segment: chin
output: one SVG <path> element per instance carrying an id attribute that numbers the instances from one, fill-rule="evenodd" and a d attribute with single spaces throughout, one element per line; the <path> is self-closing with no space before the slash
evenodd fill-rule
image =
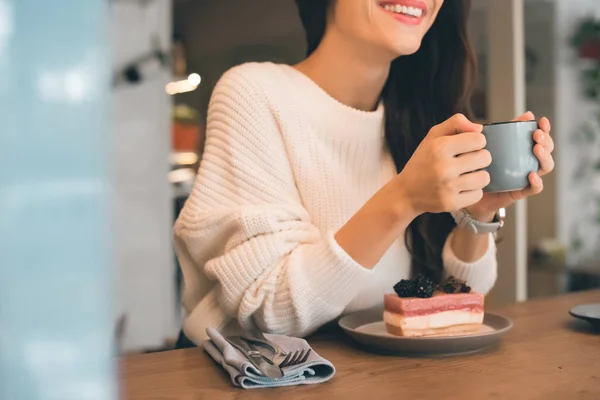
<path id="1" fill-rule="evenodd" d="M 420 49 L 421 45 L 421 40 L 407 40 L 400 43 L 394 43 L 394 45 L 390 47 L 391 52 L 397 57 L 415 54 Z"/>

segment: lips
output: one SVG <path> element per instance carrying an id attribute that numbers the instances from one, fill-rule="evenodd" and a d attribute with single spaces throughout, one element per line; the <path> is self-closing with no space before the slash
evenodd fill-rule
<path id="1" fill-rule="evenodd" d="M 396 18 L 397 20 L 414 24 L 420 22 L 426 14 L 427 8 L 426 4 L 422 1 L 418 0 L 386 0 L 378 3 L 379 7 Z"/>

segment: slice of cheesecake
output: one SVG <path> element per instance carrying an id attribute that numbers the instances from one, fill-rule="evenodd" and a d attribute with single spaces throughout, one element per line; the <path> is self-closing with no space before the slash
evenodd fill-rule
<path id="1" fill-rule="evenodd" d="M 384 320 L 388 333 L 399 336 L 409 336 L 414 337 L 474 333 L 480 330 L 483 322 L 484 312 L 484 295 L 477 293 L 465 293 L 449 294 L 437 291 L 432 297 L 426 298 L 411 297 L 402 298 L 394 294 L 386 294 L 384 300 Z"/>

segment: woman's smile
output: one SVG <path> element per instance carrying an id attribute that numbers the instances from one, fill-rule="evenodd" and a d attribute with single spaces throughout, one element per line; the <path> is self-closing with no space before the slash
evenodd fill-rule
<path id="1" fill-rule="evenodd" d="M 427 13 L 427 6 L 425 2 L 418 0 L 387 0 L 378 3 L 378 6 L 385 12 L 393 17 L 400 22 L 411 25 L 417 25 L 421 23 Z"/>

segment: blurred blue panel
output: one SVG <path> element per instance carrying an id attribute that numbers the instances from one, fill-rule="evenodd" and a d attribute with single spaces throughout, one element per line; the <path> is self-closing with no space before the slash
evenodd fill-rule
<path id="1" fill-rule="evenodd" d="M 5 400 L 101 400 L 116 398 L 113 362 L 110 278 L 109 213 L 109 114 L 108 110 L 109 74 L 107 16 L 107 0 L 0 0 L 0 399 Z"/>

